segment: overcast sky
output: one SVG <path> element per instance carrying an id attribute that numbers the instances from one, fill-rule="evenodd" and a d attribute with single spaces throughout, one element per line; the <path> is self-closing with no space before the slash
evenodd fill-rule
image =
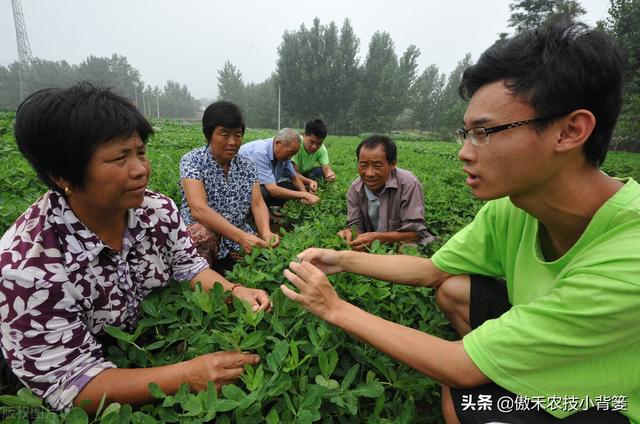
<path id="1" fill-rule="evenodd" d="M 323 25 L 333 21 L 340 27 L 345 18 L 349 18 L 353 28 L 360 40 L 359 56 L 362 63 L 365 59 L 370 38 L 376 30 L 390 32 L 399 56 L 412 43 L 422 51 L 419 60 L 420 72 L 434 62 L 442 72 L 449 73 L 468 51 L 474 59 L 495 40 L 499 32 L 507 32 L 508 6 L 512 0 L 322 0 L 318 1 L 262 0 L 183 0 L 179 1 L 159 0 L 22 0 L 23 11 L 33 56 L 51 60 L 65 60 L 74 64 L 81 63 L 88 55 L 107 56 L 116 53 L 126 56 L 131 64 L 140 71 L 146 83 L 163 87 L 168 78 L 187 85 L 194 97 L 215 98 L 217 90 L 217 72 L 228 59 L 241 70 L 245 82 L 262 82 L 275 70 L 278 48 L 285 30 L 297 30 L 302 23 L 309 27 L 317 16 Z M 11 0 L 0 0 L 0 64 L 5 66 L 18 59 Z M 581 0 L 588 13 L 582 20 L 591 25 L 604 18 L 608 9 L 609 0 Z"/>

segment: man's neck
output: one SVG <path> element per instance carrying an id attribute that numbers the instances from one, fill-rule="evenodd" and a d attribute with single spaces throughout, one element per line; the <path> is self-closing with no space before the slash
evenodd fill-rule
<path id="1" fill-rule="evenodd" d="M 541 248 L 547 260 L 555 260 L 564 255 L 579 239 L 600 207 L 607 201 L 622 187 L 623 183 L 608 176 L 595 167 L 590 167 L 582 172 L 569 175 L 560 175 L 546 186 L 535 193 L 510 197 L 513 203 L 537 219 L 541 225 L 540 232 Z"/>

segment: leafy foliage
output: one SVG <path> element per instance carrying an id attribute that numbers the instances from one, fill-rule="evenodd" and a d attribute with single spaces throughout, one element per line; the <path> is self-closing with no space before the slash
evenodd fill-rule
<path id="1" fill-rule="evenodd" d="M 614 144 L 618 147 L 625 148 L 635 151 L 640 151 L 640 0 L 611 0 L 608 18 L 598 24 L 617 40 L 624 53 L 625 95 L 622 110 L 614 136 Z"/>
<path id="2" fill-rule="evenodd" d="M 572 0 L 521 0 L 512 2 L 509 6 L 511 15 L 508 21 L 510 27 L 514 28 L 516 32 L 522 32 L 532 30 L 561 21 L 566 20 L 574 21 L 578 18 L 586 13 L 586 10 L 582 7 L 578 1 Z"/>

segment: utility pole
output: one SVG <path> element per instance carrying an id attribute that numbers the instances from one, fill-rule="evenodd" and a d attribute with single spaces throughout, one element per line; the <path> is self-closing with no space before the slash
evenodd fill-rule
<path id="1" fill-rule="evenodd" d="M 161 118 L 160 117 L 159 112 L 159 90 L 156 88 L 155 92 L 156 96 L 156 111 L 157 119 Z"/>
<path id="2" fill-rule="evenodd" d="M 143 106 L 143 115 L 147 116 L 146 111 L 146 104 L 145 102 L 144 87 L 141 93 L 142 100 Z"/>
<path id="3" fill-rule="evenodd" d="M 281 88 L 279 84 L 278 89 L 278 132 L 281 128 Z"/>
<path id="4" fill-rule="evenodd" d="M 27 77 L 31 70 L 32 58 L 31 50 L 26 28 L 20 0 L 11 0 L 14 18 L 19 61 L 20 61 L 19 84 L 19 96 L 21 102 L 26 96 L 26 87 Z"/>
<path id="5" fill-rule="evenodd" d="M 139 110 L 138 101 L 137 90 L 137 86 L 133 79 L 131 79 L 132 84 L 134 89 L 134 104 Z"/>

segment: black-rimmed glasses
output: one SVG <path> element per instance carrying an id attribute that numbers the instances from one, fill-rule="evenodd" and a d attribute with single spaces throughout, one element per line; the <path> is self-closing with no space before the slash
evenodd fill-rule
<path id="1" fill-rule="evenodd" d="M 478 145 L 487 144 L 489 141 L 489 134 L 496 133 L 502 131 L 527 125 L 536 122 L 547 120 L 544 118 L 534 118 L 531 119 L 500 125 L 488 128 L 481 127 L 471 128 L 467 130 L 461 128 L 455 130 L 455 137 L 456 141 L 459 145 L 463 145 L 466 140 L 469 139 L 473 145 Z"/>

